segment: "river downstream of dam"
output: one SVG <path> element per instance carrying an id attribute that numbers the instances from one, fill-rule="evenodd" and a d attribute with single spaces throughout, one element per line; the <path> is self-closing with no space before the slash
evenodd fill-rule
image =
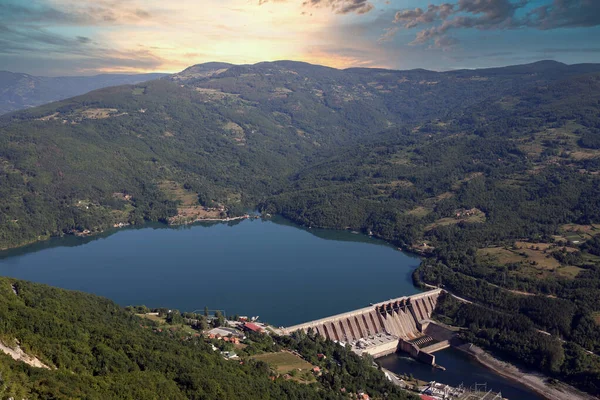
<path id="1" fill-rule="evenodd" d="M 288 326 L 367 306 L 372 303 L 421 292 L 412 283 L 411 274 L 420 263 L 419 258 L 401 252 L 385 242 L 363 235 L 346 231 L 301 228 L 281 218 L 269 220 L 253 219 L 224 223 L 205 223 L 172 228 L 160 223 L 125 228 L 86 238 L 68 236 L 37 243 L 21 248 L 0 252 L 0 274 L 68 289 L 78 290 L 107 297 L 122 305 L 145 305 L 149 307 L 164 307 L 186 311 L 202 310 L 206 306 L 212 310 L 223 310 L 228 315 L 260 316 L 261 320 L 277 326 Z M 386 368 L 399 373 L 411 370 L 414 376 L 426 380 L 431 377 L 444 383 L 469 385 L 487 380 L 491 388 L 512 399 L 537 398 L 524 388 L 492 373 L 475 362 L 465 363 L 465 357 L 454 350 L 440 352 L 439 362 L 449 370 L 436 372 L 396 355 L 382 358 Z M 449 372 L 456 369 L 460 371 L 460 378 Z"/>

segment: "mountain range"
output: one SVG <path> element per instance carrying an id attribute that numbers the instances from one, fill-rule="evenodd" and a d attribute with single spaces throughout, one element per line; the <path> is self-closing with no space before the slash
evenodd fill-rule
<path id="1" fill-rule="evenodd" d="M 116 225 L 158 220 L 167 222 L 220 209 L 223 217 L 244 214 L 248 208 L 281 215 L 306 226 L 357 230 L 371 234 L 426 257 L 413 278 L 429 285 L 438 285 L 493 310 L 447 305 L 444 316 L 470 333 L 468 340 L 597 395 L 600 391 L 600 329 L 600 69 L 600 64 L 567 65 L 551 61 L 500 68 L 438 72 L 423 70 L 401 71 L 357 68 L 342 70 L 290 61 L 243 65 L 210 63 L 193 66 L 179 73 L 144 82 L 104 88 L 75 97 L 0 116 L 0 248 L 14 247 L 56 235 L 93 233 Z"/>
<path id="2" fill-rule="evenodd" d="M 35 106 L 83 94 L 93 90 L 105 87 L 127 84 L 133 84 L 149 80 L 157 79 L 165 75 L 160 73 L 136 74 L 132 75 L 124 74 L 106 74 L 90 76 L 43 77 L 5 71 L 0 71 L 0 114 Z"/>

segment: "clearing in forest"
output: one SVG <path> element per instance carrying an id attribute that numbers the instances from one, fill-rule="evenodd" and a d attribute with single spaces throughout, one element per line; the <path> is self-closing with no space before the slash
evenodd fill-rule
<path id="1" fill-rule="evenodd" d="M 462 222 L 469 223 L 484 223 L 486 220 L 486 214 L 482 211 L 476 208 L 468 210 L 456 210 L 454 217 L 443 218 L 438 220 L 431 224 L 425 227 L 425 231 L 429 231 L 437 227 L 450 225 L 454 225 Z"/>
<path id="2" fill-rule="evenodd" d="M 585 225 L 571 224 L 565 224 L 560 227 L 560 229 L 562 236 L 556 238 L 559 239 L 564 239 L 575 244 L 579 244 L 584 242 L 590 239 L 595 236 L 600 235 L 600 224 Z"/>
<path id="3" fill-rule="evenodd" d="M 177 208 L 177 215 L 169 219 L 169 224 L 183 224 L 205 219 L 209 220 L 222 218 L 226 209 L 221 206 L 213 208 L 205 207 L 199 204 L 198 195 L 195 193 L 185 189 L 180 183 L 172 181 L 164 181 L 159 184 L 159 187 L 167 196 L 171 200 L 180 202 Z"/>
<path id="4" fill-rule="evenodd" d="M 292 379 L 302 382 L 312 381 L 315 379 L 312 371 L 314 366 L 296 355 L 288 351 L 282 351 L 275 353 L 266 353 L 254 356 L 253 357 L 254 359 L 266 362 L 273 370 L 279 374 L 290 374 Z"/>
<path id="5" fill-rule="evenodd" d="M 426 216 L 427 215 L 432 212 L 432 210 L 421 206 L 417 206 L 417 207 L 407 212 L 407 214 L 421 218 Z"/>
<path id="6" fill-rule="evenodd" d="M 108 118 L 115 115 L 119 110 L 112 108 L 87 108 L 89 109 L 80 110 L 79 113 L 83 118 L 92 119 L 103 119 Z"/>
<path id="7" fill-rule="evenodd" d="M 549 277 L 553 275 L 573 279 L 583 270 L 579 267 L 568 265 L 561 265 L 559 261 L 550 254 L 554 251 L 565 249 L 569 253 L 579 251 L 575 248 L 560 246 L 555 244 L 543 243 L 515 242 L 515 246 L 510 248 L 502 247 L 494 247 L 479 249 L 477 256 L 479 262 L 496 266 L 503 265 L 516 265 L 517 267 L 512 269 L 510 274 L 517 275 L 526 276 L 540 279 Z"/>
<path id="8" fill-rule="evenodd" d="M 162 317 L 157 314 L 159 313 L 140 313 L 135 315 L 141 318 L 147 319 L 160 324 L 166 324 L 166 317 L 162 316 Z"/>
<path id="9" fill-rule="evenodd" d="M 174 181 L 163 181 L 159 184 L 159 188 L 167 195 L 167 197 L 171 200 L 180 202 L 181 206 L 188 206 L 199 205 L 198 200 L 198 195 L 185 189 L 182 184 Z"/>
<path id="10" fill-rule="evenodd" d="M 599 327 L 600 325 L 600 312 L 596 312 L 592 314 L 592 316 L 594 319 L 594 320 Z"/>
<path id="11" fill-rule="evenodd" d="M 233 136 L 233 138 L 236 142 L 241 143 L 245 142 L 245 132 L 243 128 L 235 122 L 229 121 L 223 125 L 223 129 Z"/>

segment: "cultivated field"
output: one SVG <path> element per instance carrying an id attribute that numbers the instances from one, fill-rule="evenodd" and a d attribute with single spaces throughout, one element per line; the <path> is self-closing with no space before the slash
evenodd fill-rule
<path id="1" fill-rule="evenodd" d="M 166 194 L 169 199 L 180 202 L 177 208 L 178 215 L 174 216 L 169 219 L 169 223 L 174 224 L 189 223 L 201 219 L 216 219 L 221 218 L 221 212 L 222 210 L 214 208 L 207 208 L 199 204 L 198 198 L 197 194 L 186 190 L 180 183 L 172 181 L 164 181 L 159 184 L 160 189 Z"/>
<path id="2" fill-rule="evenodd" d="M 561 265 L 559 261 L 551 255 L 553 251 L 564 249 L 568 252 L 575 252 L 579 250 L 577 248 L 560 246 L 555 244 L 542 243 L 516 242 L 514 247 L 492 247 L 479 249 L 477 256 L 479 262 L 496 266 L 514 266 L 509 269 L 509 274 L 533 277 L 536 278 L 546 278 L 552 276 L 568 278 L 573 279 L 583 270 L 579 267 L 567 265 Z"/>

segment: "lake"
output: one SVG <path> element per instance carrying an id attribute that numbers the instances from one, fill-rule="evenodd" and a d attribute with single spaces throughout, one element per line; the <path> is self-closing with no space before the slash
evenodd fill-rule
<path id="1" fill-rule="evenodd" d="M 421 263 L 418 258 L 405 254 L 382 241 L 346 231 L 315 229 L 302 229 L 282 219 L 276 218 L 272 220 L 246 220 L 229 223 L 198 224 L 178 227 L 168 227 L 162 224 L 151 224 L 138 228 L 126 228 L 89 238 L 67 236 L 0 253 L 0 274 L 69 289 L 79 290 L 107 297 L 122 305 L 144 305 L 191 311 L 204 308 L 225 310 L 228 315 L 260 316 L 261 320 L 280 326 L 287 326 L 365 306 L 369 304 L 419 292 L 412 284 L 411 273 Z"/>
<path id="2" fill-rule="evenodd" d="M 70 236 L 48 240 L 17 249 L 0 252 L 0 275 L 18 278 L 105 296 L 124 306 L 145 304 L 149 307 L 164 307 L 186 311 L 202 310 L 206 305 L 212 310 L 223 310 L 229 315 L 260 316 L 261 320 L 280 326 L 288 326 L 348 311 L 382 301 L 419 292 L 412 284 L 411 273 L 420 263 L 419 258 L 405 254 L 383 241 L 346 231 L 301 228 L 281 218 L 248 220 L 225 223 L 206 223 L 177 227 L 155 224 L 120 229 L 85 238 Z M 427 380 L 434 379 L 454 385 L 487 381 L 490 387 L 513 399 L 536 398 L 530 392 L 492 373 L 455 350 L 450 349 L 435 354 L 439 364 L 449 368 L 445 373 L 397 354 L 380 359 L 383 366 L 395 372 L 412 372 L 414 376 Z"/>

